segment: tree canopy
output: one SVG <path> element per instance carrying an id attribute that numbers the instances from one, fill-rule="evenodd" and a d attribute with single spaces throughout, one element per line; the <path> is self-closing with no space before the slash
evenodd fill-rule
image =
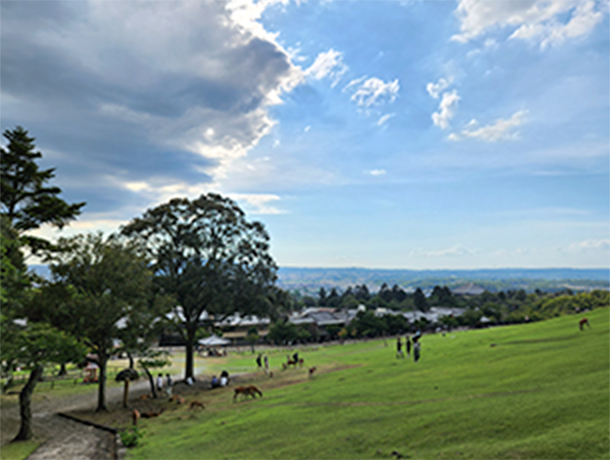
<path id="1" fill-rule="evenodd" d="M 143 216 L 135 219 L 122 229 L 123 235 L 141 242 L 151 257 L 156 289 L 174 297 L 174 317 L 178 324 L 178 331 L 186 342 L 186 357 L 185 378 L 193 376 L 193 350 L 199 329 L 206 319 L 204 312 L 218 321 L 236 312 L 263 315 L 268 314 L 272 304 L 268 296 L 275 281 L 277 268 L 269 252 L 269 237 L 262 223 L 248 221 L 244 213 L 233 200 L 211 193 L 191 201 L 185 198 L 178 198 L 146 211 Z"/>
<path id="2" fill-rule="evenodd" d="M 37 163 L 42 157 L 42 153 L 35 150 L 35 138 L 29 136 L 28 131 L 18 125 L 14 130 L 7 130 L 2 134 L 8 141 L 7 146 L 0 149 L 0 200 L 2 207 L 2 214 L 8 218 L 16 230 L 21 233 L 47 224 L 60 228 L 80 214 L 85 202 L 70 204 L 59 197 L 62 191 L 59 187 L 47 185 L 55 176 L 55 168 L 41 169 Z M 41 247 L 48 247 L 49 243 L 44 240 L 29 236 L 27 240 L 29 246 L 35 250 Z"/>
<path id="3" fill-rule="evenodd" d="M 141 319 L 150 320 L 141 311 L 149 308 L 151 275 L 146 260 L 139 249 L 131 244 L 126 244 L 114 235 L 105 239 L 101 233 L 59 239 L 58 244 L 59 252 L 54 255 L 51 267 L 53 280 L 41 288 L 35 307 L 30 313 L 35 319 L 44 320 L 71 333 L 90 348 L 97 356 L 93 359 L 100 367 L 97 411 L 106 410 L 105 396 L 106 364 L 114 350 L 114 339 L 120 339 L 123 334 L 130 334 L 127 326 Z"/>

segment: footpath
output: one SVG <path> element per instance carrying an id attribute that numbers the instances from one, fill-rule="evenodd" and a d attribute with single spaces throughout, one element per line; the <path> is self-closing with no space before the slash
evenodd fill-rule
<path id="1" fill-rule="evenodd" d="M 117 458 L 115 435 L 107 431 L 62 417 L 57 413 L 94 408 L 97 402 L 97 386 L 91 386 L 91 392 L 60 398 L 49 398 L 38 401 L 32 403 L 34 437 L 45 440 L 27 460 L 109 460 Z M 1 408 L 1 431 L 3 445 L 17 434 L 19 427 L 19 408 L 17 404 Z M 108 402 L 120 401 L 123 393 L 123 387 L 112 387 L 106 389 L 106 397 Z M 134 394 L 149 388 L 149 383 L 146 379 L 142 379 L 132 384 L 130 392 Z"/>

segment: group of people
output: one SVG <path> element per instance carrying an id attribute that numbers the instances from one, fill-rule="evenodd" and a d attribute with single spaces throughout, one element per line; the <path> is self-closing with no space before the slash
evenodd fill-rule
<path id="1" fill-rule="evenodd" d="M 410 356 L 412 348 L 413 350 L 413 354 L 414 362 L 418 362 L 420 358 L 421 348 L 420 340 L 421 336 L 421 331 L 419 331 L 413 336 L 412 340 L 408 335 L 405 339 L 405 343 L 406 355 Z M 403 353 L 401 337 L 398 337 L 396 346 L 397 348 L 397 358 L 404 358 L 405 354 Z"/>
<path id="2" fill-rule="evenodd" d="M 259 353 L 255 361 L 256 361 L 257 366 L 259 369 L 263 369 L 263 364 L 265 373 L 268 373 L 269 369 L 269 363 L 268 356 L 261 353 Z"/>
<path id="3" fill-rule="evenodd" d="M 220 378 L 217 378 L 216 375 L 213 376 L 211 382 L 211 389 L 215 388 L 227 386 L 230 380 L 228 372 L 225 370 L 223 370 L 220 376 Z"/>

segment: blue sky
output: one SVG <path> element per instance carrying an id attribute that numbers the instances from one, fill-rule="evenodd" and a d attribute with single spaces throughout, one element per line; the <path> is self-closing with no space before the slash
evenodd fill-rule
<path id="1" fill-rule="evenodd" d="M 57 166 L 57 181 L 68 200 L 88 202 L 82 217 L 61 234 L 98 230 L 113 231 L 148 208 L 177 196 L 195 197 L 213 190 L 236 199 L 251 219 L 264 222 L 272 238 L 272 254 L 280 266 L 400 268 L 404 269 L 529 267 L 608 268 L 610 258 L 609 113 L 609 3 L 590 0 L 329 1 L 249 0 L 222 2 L 1 1 L 1 130 L 23 125 L 36 138 L 46 166 Z M 58 235 L 50 229 L 40 230 L 46 236 Z"/>

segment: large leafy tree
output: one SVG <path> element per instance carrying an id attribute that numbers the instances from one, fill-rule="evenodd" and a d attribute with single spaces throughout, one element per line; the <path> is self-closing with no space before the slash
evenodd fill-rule
<path id="1" fill-rule="evenodd" d="M 177 198 L 145 212 L 143 216 L 135 219 L 122 229 L 123 234 L 144 244 L 154 262 L 155 286 L 159 291 L 174 297 L 173 317 L 177 320 L 178 330 L 186 344 L 185 378 L 194 377 L 194 349 L 198 331 L 209 317 L 219 321 L 236 312 L 244 314 L 267 314 L 272 306 L 269 296 L 276 278 L 277 267 L 269 253 L 269 237 L 262 223 L 248 221 L 244 213 L 234 201 L 216 194 L 206 194 L 194 200 Z"/>
<path id="2" fill-rule="evenodd" d="M 53 255 L 51 269 L 53 280 L 41 287 L 36 309 L 31 310 L 30 314 L 53 324 L 73 334 L 93 352 L 100 371 L 99 379 L 97 412 L 107 410 L 105 395 L 107 362 L 114 352 L 115 340 L 125 336 L 126 323 L 137 329 L 136 322 L 149 319 L 140 312 L 149 308 L 151 279 L 148 263 L 141 250 L 115 236 L 105 239 L 101 233 L 59 239 L 57 244 L 59 251 Z"/>
<path id="3" fill-rule="evenodd" d="M 59 197 L 62 191 L 59 187 L 48 185 L 55 176 L 55 168 L 40 169 L 37 162 L 43 156 L 35 147 L 35 138 L 29 136 L 28 131 L 18 125 L 14 130 L 7 130 L 2 134 L 9 143 L 0 149 L 0 200 L 2 207 L 2 215 L 5 215 L 20 234 L 46 224 L 61 228 L 79 215 L 85 202 L 70 204 Z M 24 236 L 28 246 L 34 251 L 41 248 L 47 248 L 51 245 L 45 240 L 29 236 Z"/>
<path id="4" fill-rule="evenodd" d="M 0 248 L 1 252 L 1 272 L 0 299 L 2 303 L 2 311 L 0 317 L 0 358 L 4 371 L 8 376 L 5 388 L 10 385 L 13 367 L 20 365 L 30 369 L 30 373 L 27 383 L 21 390 L 19 396 L 20 418 L 20 428 L 15 440 L 29 440 L 32 436 L 31 397 L 38 382 L 42 376 L 45 364 L 77 361 L 84 357 L 84 350 L 71 336 L 54 328 L 48 324 L 27 321 L 24 316 L 31 306 L 32 294 L 30 279 L 27 274 L 20 243 L 17 233 L 6 216 L 0 216 L 1 226 Z"/>

